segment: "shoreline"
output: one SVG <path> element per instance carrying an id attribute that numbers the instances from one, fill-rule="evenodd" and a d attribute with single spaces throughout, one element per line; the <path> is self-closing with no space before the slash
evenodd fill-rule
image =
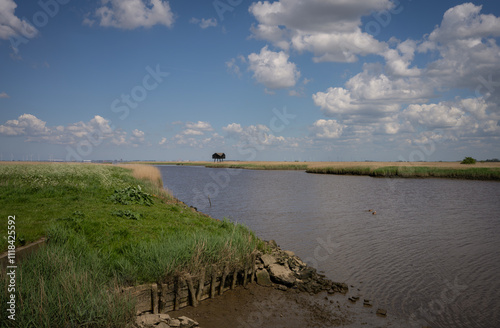
<path id="1" fill-rule="evenodd" d="M 202 279 L 196 277 L 201 267 L 208 266 L 206 280 L 211 294 L 214 285 L 227 289 L 227 284 L 235 282 L 234 273 L 223 285 L 224 278 L 214 276 L 214 264 L 224 264 L 245 270 L 250 262 L 240 260 L 240 255 L 196 262 L 195 266 L 186 266 L 184 262 L 173 263 L 166 272 L 159 264 L 164 247 L 124 231 L 141 231 L 150 235 L 153 231 L 149 226 L 165 228 L 172 223 L 178 233 L 181 224 L 204 227 L 200 238 L 223 246 L 226 240 L 235 244 L 248 243 L 250 248 L 240 247 L 241 254 L 260 250 L 260 255 L 246 276 L 240 271 L 236 275 L 240 287 L 218 296 L 209 302 L 200 303 L 196 309 L 206 308 L 225 317 L 224 310 L 210 304 L 221 299 L 227 309 L 226 295 L 240 295 L 241 306 L 235 309 L 235 313 L 241 314 L 248 310 L 244 303 L 253 297 L 261 301 L 278 293 L 290 302 L 301 302 L 297 315 L 307 316 L 312 311 L 318 316 L 315 322 L 331 323 L 330 311 L 314 310 L 318 293 L 325 293 L 329 297 L 347 291 L 347 286 L 327 280 L 314 269 L 307 266 L 291 252 L 282 250 L 274 243 L 265 243 L 245 228 L 227 221 L 219 221 L 189 207 L 166 192 L 160 193 L 158 176 L 146 171 L 125 172 L 123 168 L 107 165 L 47 163 L 28 165 L 15 163 L 10 166 L 0 166 L 6 179 L 10 182 L 3 191 L 17 196 L 5 202 L 6 210 L 18 216 L 17 234 L 26 236 L 27 250 L 39 245 L 31 242 L 41 234 L 48 236 L 42 247 L 23 259 L 17 273 L 23 280 L 16 288 L 15 296 L 29 295 L 26 301 L 17 305 L 16 318 L 26 322 L 32 316 L 30 304 L 38 304 L 36 317 L 40 325 L 51 323 L 58 325 L 78 319 L 83 322 L 91 319 L 83 313 L 95 313 L 96 326 L 119 327 L 126 322 L 133 323 L 137 310 L 135 297 L 120 296 L 117 287 L 137 286 L 141 283 L 166 282 L 165 278 L 190 275 L 193 279 L 178 304 L 193 297 L 193 286 L 202 297 L 207 293 L 199 291 Z M 40 203 L 52 207 L 50 220 L 42 220 L 40 212 L 32 213 L 30 208 L 38 208 Z M 194 257 L 198 258 L 204 253 L 200 247 L 206 244 L 187 243 L 183 249 L 195 247 Z M 214 232 L 228 235 L 223 241 L 215 239 Z M 265 288 L 265 295 L 251 293 L 260 287 Z M 267 287 L 260 286 L 262 275 L 267 276 Z M 7 276 L 0 271 L 0 280 L 6 282 Z M 97 228 L 106 226 L 106 233 L 99 233 Z M 349 307 L 347 297 L 343 297 L 345 308 Z M 155 237 L 160 242 L 164 239 L 161 234 Z M 236 319 L 232 313 L 226 320 Z M 229 255 L 239 249 L 227 250 Z M 141 273 L 147 266 L 150 272 Z M 110 268 L 110 259 L 116 263 Z M 201 318 L 202 327 L 208 327 Z M 139 184 L 144 187 L 127 187 Z M 43 302 L 38 295 L 45 295 Z M 188 252 L 180 256 L 192 256 Z M 23 206 L 30 201 L 31 207 Z M 101 258 L 100 252 L 109 260 Z M 157 169 L 147 165 L 146 169 Z M 251 242 L 250 237 L 259 239 Z M 27 229 L 32 229 L 30 236 Z M 58 274 L 47 274 L 53 271 Z"/>
<path id="2" fill-rule="evenodd" d="M 236 161 L 228 161 L 215 163 L 206 161 L 201 161 L 197 162 L 137 162 L 141 164 L 154 165 L 204 166 L 210 168 L 226 168 L 260 170 L 299 170 L 307 173 L 318 174 L 350 175 L 375 177 L 382 178 L 437 178 L 471 180 L 496 181 L 500 181 L 500 162 L 479 162 L 473 165 L 461 164 L 458 162 L 275 162 L 253 161 L 244 162 Z"/>
<path id="3" fill-rule="evenodd" d="M 93 255 L 93 248 L 99 248 L 100 243 L 86 245 L 87 241 L 80 239 L 80 233 L 76 234 L 72 231 L 85 231 L 89 240 L 102 236 L 95 236 L 92 232 L 94 229 L 94 225 L 86 225 L 91 223 L 100 226 L 100 222 L 96 218 L 101 216 L 108 218 L 107 223 L 114 222 L 120 226 L 113 238 L 123 237 L 123 243 L 131 240 L 132 235 L 124 235 L 125 228 L 137 229 L 143 222 L 155 221 L 169 213 L 172 217 L 167 219 L 164 223 L 168 224 L 169 220 L 177 220 L 181 218 L 186 218 L 192 223 L 196 221 L 200 224 L 207 224 L 207 228 L 214 229 L 220 232 L 226 229 L 233 231 L 233 226 L 226 222 L 222 222 L 212 218 L 208 218 L 206 214 L 197 211 L 189 207 L 180 201 L 168 195 L 151 195 L 146 192 L 157 192 L 158 181 L 154 176 L 148 179 L 155 183 L 144 187 L 145 194 L 139 186 L 137 190 L 134 189 L 134 195 L 140 195 L 141 203 L 135 204 L 127 204 L 115 205 L 110 201 L 123 193 L 117 193 L 113 183 L 103 189 L 98 191 L 106 191 L 105 195 L 96 196 L 92 188 L 88 200 L 85 195 L 88 187 L 82 185 L 81 189 L 74 190 L 68 189 L 64 195 L 70 198 L 66 201 L 72 204 L 77 199 L 79 203 L 78 207 L 62 208 L 56 211 L 55 218 L 61 218 L 53 222 L 59 226 L 58 230 L 52 230 L 55 236 L 54 243 L 49 243 L 47 247 L 44 247 L 44 252 L 36 252 L 40 255 L 31 266 L 38 270 L 44 267 L 49 263 L 54 267 L 56 271 L 63 267 L 67 268 L 70 262 L 74 275 L 77 279 L 65 286 L 67 287 L 78 281 L 84 281 L 84 284 L 88 284 L 88 290 L 84 290 L 75 297 L 83 299 L 89 295 L 93 289 L 94 278 L 87 280 L 86 272 L 88 272 L 88 267 L 81 267 L 77 264 L 81 260 L 75 261 L 73 252 L 79 250 L 73 249 L 77 244 L 83 250 L 90 251 Z M 259 272 L 267 271 L 269 276 L 272 276 L 270 267 L 275 265 L 278 273 L 274 274 L 274 278 L 269 277 L 270 284 L 267 292 L 263 293 L 264 300 L 268 297 L 275 297 L 277 293 L 285 293 L 287 302 L 291 302 L 300 305 L 297 311 L 301 309 L 319 318 L 314 320 L 324 320 L 323 324 L 333 324 L 329 315 L 337 315 L 329 308 L 335 305 L 340 312 L 345 311 L 349 312 L 355 305 L 367 313 L 369 313 L 368 317 L 372 316 L 377 318 L 376 313 L 377 307 L 370 303 L 366 307 L 363 301 L 355 298 L 349 299 L 345 296 L 341 299 L 331 299 L 336 294 L 342 294 L 343 289 L 342 284 L 336 284 L 338 288 L 334 288 L 334 283 L 323 278 L 324 276 L 317 274 L 315 270 L 306 266 L 300 259 L 294 257 L 294 253 L 287 251 L 281 251 L 278 246 L 274 242 L 270 254 L 277 253 L 274 260 L 270 259 L 264 260 L 268 252 L 261 256 L 258 265 Z M 122 314 L 116 313 L 124 318 L 131 314 L 129 308 L 131 305 L 118 298 L 111 299 L 109 303 L 104 304 L 104 307 L 109 307 L 108 311 L 104 308 L 102 316 L 102 320 L 114 321 L 117 318 L 112 318 L 116 309 L 126 309 Z M 44 168 L 53 170 L 51 174 L 45 173 L 50 181 L 59 183 L 61 175 L 69 178 L 66 182 L 68 186 L 76 181 L 73 175 L 74 171 L 64 173 L 63 168 L 69 168 L 63 164 L 57 164 L 49 167 L 45 166 L 38 167 L 40 170 Z M 65 304 L 60 310 L 61 304 L 54 303 L 43 309 L 40 304 L 40 316 L 43 316 L 52 321 L 50 313 L 56 313 L 60 316 L 64 315 L 67 321 L 73 316 L 73 309 L 67 308 Z M 41 279 L 46 282 L 53 278 L 52 276 L 43 277 L 41 274 L 30 278 L 34 278 L 29 293 L 33 295 L 40 295 L 40 285 L 36 280 Z M 105 169 L 107 171 L 93 177 L 100 181 L 101 175 L 112 169 L 116 175 L 120 169 L 113 166 L 106 166 L 98 165 L 92 166 L 84 165 L 80 169 L 84 167 L 92 171 Z M 91 263 L 94 268 L 95 273 L 103 273 L 107 267 L 105 263 L 96 262 L 97 257 L 90 257 L 83 262 Z M 244 293 L 249 289 L 244 289 L 240 292 L 239 301 L 244 302 L 245 298 L 258 300 L 260 294 L 251 294 L 255 289 L 263 286 L 254 288 L 250 287 L 250 293 Z M 51 187 L 52 193 L 45 198 L 40 200 L 46 202 L 46 199 L 51 198 L 57 202 L 62 202 L 63 198 L 59 196 L 54 198 L 53 193 L 67 185 L 55 185 Z M 14 180 L 12 181 L 19 181 L 15 188 L 25 188 L 29 191 L 33 189 L 32 181 Z M 239 308 L 235 308 L 233 313 L 228 315 L 231 317 L 236 313 L 240 314 L 248 310 L 243 302 Z M 159 248 L 143 248 L 144 253 L 136 253 L 144 255 L 152 254 L 159 250 Z M 95 281 L 96 284 L 112 284 L 106 277 L 102 276 L 99 281 Z M 228 295 L 229 301 L 225 305 L 214 311 L 221 311 L 230 304 L 234 303 Z M 57 248 L 57 239 L 66 238 L 71 243 L 63 242 Z M 126 178 L 129 179 L 128 175 L 114 177 L 118 183 Z M 353 293 L 350 297 L 363 297 L 359 289 Z M 25 203 L 28 196 L 23 193 L 18 202 Z M 58 286 L 59 282 L 53 282 L 52 290 L 60 290 Z M 134 262 L 130 262 L 130 272 L 134 272 L 133 268 L 138 264 Z M 151 198 L 153 205 L 151 206 L 144 202 L 151 196 L 155 196 Z M 206 302 L 208 310 L 214 312 L 213 308 L 217 306 L 210 307 L 211 302 Z M 319 302 L 324 302 L 320 310 L 314 310 Z M 105 299 L 100 293 L 93 296 L 96 299 Z M 20 207 L 13 207 L 12 210 L 20 214 Z M 29 197 L 34 197 L 41 193 L 37 189 L 37 193 L 33 192 Z M 281 307 L 277 306 L 271 313 L 278 313 Z M 151 280 L 147 278 L 132 278 L 136 283 L 142 279 Z M 128 180 L 127 184 L 135 184 L 138 180 Z M 119 245 L 121 249 L 133 251 L 133 249 Z M 19 217 L 24 217 L 31 215 L 29 211 Z M 63 254 L 65 261 L 56 260 Z M 92 204 L 94 208 L 92 210 L 84 204 Z M 40 184 L 46 185 L 48 181 L 40 180 Z M 131 210 L 121 210 L 117 211 L 118 208 L 130 208 Z M 25 229 L 19 224 L 19 232 Z M 284 317 L 292 317 L 289 313 L 285 313 Z M 24 282 L 20 287 L 23 288 L 28 283 Z M 293 327 L 290 322 L 284 326 Z M 28 309 L 24 309 L 20 314 L 25 313 Z M 66 299 L 67 295 L 62 295 L 61 298 Z M 150 220 L 157 215 L 160 215 L 154 220 Z M 80 177 L 86 181 L 88 177 Z M 21 187 L 21 182 L 25 184 L 25 187 Z M 362 320 L 368 320 L 365 315 Z M 194 319 L 203 321 L 195 316 Z M 87 311 L 94 311 L 90 307 Z M 342 325 L 348 321 L 341 321 Z M 203 216 L 205 219 L 198 217 L 198 215 Z M 25 173 L 20 173 L 22 178 Z M 127 189 L 127 194 L 132 190 Z M 71 299 L 76 295 L 71 294 Z M 316 297 L 319 293 L 323 296 Z M 35 296 L 34 301 L 39 301 Z M 381 326 L 379 321 L 376 326 Z M 129 258 L 137 258 L 139 257 L 133 256 Z M 59 277 L 64 281 L 65 277 Z M 73 288 L 65 288 L 69 291 Z M 346 287 L 344 294 L 348 292 Z M 391 313 L 391 319 L 395 318 Z M 111 318 L 105 318 L 107 314 Z M 143 267 L 146 263 L 141 262 Z M 253 314 L 254 310 L 247 315 Z M 127 262 L 116 262 L 121 264 Z M 251 232 L 243 231 L 246 234 Z M 281 316 L 276 320 L 281 320 Z M 294 322 L 300 320 L 296 318 Z M 73 245 L 72 242 L 78 242 Z M 294 307 L 290 306 L 288 310 Z M 379 320 L 371 318 L 370 320 Z M 101 210 L 99 206 L 103 206 Z M 118 324 L 117 320 L 114 324 Z M 308 268 L 311 270 L 304 270 Z"/>
<path id="4" fill-rule="evenodd" d="M 168 312 L 172 317 L 185 316 L 195 319 L 199 326 L 204 328 L 237 327 L 245 328 L 254 327 L 285 327 L 289 328 L 316 327 L 399 327 L 409 325 L 393 313 L 389 313 L 374 300 L 364 299 L 362 290 L 354 286 L 331 281 L 306 264 L 291 251 L 282 250 L 273 240 L 264 242 L 271 249 L 270 253 L 260 254 L 256 261 L 257 269 L 255 283 L 229 291 L 208 302 L 204 302 L 195 307 L 190 306 L 177 311 Z"/>
<path id="5" fill-rule="evenodd" d="M 205 328 L 236 327 L 246 328 L 253 327 L 338 327 L 397 327 L 409 326 L 393 313 L 389 313 L 374 300 L 364 298 L 361 289 L 343 283 L 333 282 L 306 264 L 291 251 L 282 250 L 274 241 L 264 241 L 266 253 L 257 252 L 254 264 L 248 283 L 231 289 L 227 283 L 224 293 L 215 293 L 216 297 L 210 297 L 210 301 L 193 304 L 174 311 L 145 311 L 139 314 L 133 327 L 142 328 L 150 327 L 143 322 L 155 317 L 159 323 L 165 314 L 170 318 L 187 318 L 196 324 L 187 327 L 201 327 Z M 218 281 L 217 290 L 224 284 L 224 280 Z M 169 325 L 171 319 L 163 320 Z M 197 281 L 193 280 L 193 284 L 197 286 Z"/>

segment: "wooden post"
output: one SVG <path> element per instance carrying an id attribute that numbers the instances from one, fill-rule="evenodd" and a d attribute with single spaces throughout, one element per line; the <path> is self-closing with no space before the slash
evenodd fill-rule
<path id="1" fill-rule="evenodd" d="M 254 251 L 251 256 L 251 283 L 253 283 L 255 278 L 256 268 L 256 254 Z"/>
<path id="2" fill-rule="evenodd" d="M 233 274 L 231 286 L 231 290 L 233 290 L 235 288 L 237 280 L 237 275 L 238 273 L 237 268 L 235 268 Z"/>
<path id="3" fill-rule="evenodd" d="M 151 285 L 151 290 L 152 310 L 153 314 L 158 314 L 158 287 L 156 283 Z"/>
<path id="4" fill-rule="evenodd" d="M 159 296 L 159 302 L 158 309 L 159 313 L 163 313 L 165 309 L 165 294 L 166 296 L 165 286 L 164 284 L 160 283 Z"/>
<path id="5" fill-rule="evenodd" d="M 191 299 L 191 304 L 193 307 L 197 307 L 197 305 L 198 305 L 196 292 L 194 288 L 191 275 L 187 274 L 186 277 L 187 284 L 188 286 L 189 292 Z"/>
<path id="6" fill-rule="evenodd" d="M 248 282 L 248 274 L 250 267 L 250 265 L 251 257 L 249 256 L 248 255 L 245 261 L 244 268 L 244 279 L 243 284 L 246 289 Z"/>
<path id="7" fill-rule="evenodd" d="M 203 268 L 200 274 L 200 276 L 198 288 L 197 300 L 200 301 L 203 295 L 204 288 L 205 276 L 205 268 Z"/>
<path id="8" fill-rule="evenodd" d="M 175 292 L 174 305 L 174 310 L 176 311 L 180 309 L 181 295 L 181 277 L 179 276 L 177 276 L 175 282 L 174 288 Z"/>
<path id="9" fill-rule="evenodd" d="M 228 273 L 228 267 L 226 263 L 223 270 L 223 274 L 222 277 L 219 291 L 219 295 L 222 295 L 224 290 L 225 281 Z"/>
<path id="10" fill-rule="evenodd" d="M 215 264 L 213 264 L 212 267 L 212 275 L 211 279 L 210 294 L 210 298 L 214 298 L 215 296 L 215 287 L 217 275 L 217 268 Z"/>

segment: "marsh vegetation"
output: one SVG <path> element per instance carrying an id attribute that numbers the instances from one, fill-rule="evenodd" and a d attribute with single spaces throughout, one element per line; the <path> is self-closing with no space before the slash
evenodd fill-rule
<path id="1" fill-rule="evenodd" d="M 16 216 L 16 230 L 18 237 L 30 242 L 42 236 L 48 236 L 48 245 L 24 260 L 17 273 L 19 283 L 16 292 L 18 311 L 16 325 L 23 326 L 56 327 L 74 326 L 97 327 L 122 327 L 135 315 L 134 302 L 115 292 L 117 287 L 164 280 L 183 272 L 194 272 L 213 263 L 228 262 L 236 265 L 261 243 L 247 227 L 224 220 L 218 221 L 204 215 L 176 200 L 162 188 L 161 176 L 155 167 L 147 166 L 120 167 L 109 165 L 73 164 L 46 164 L 0 164 L 0 204 L 5 212 Z M 6 273 L 1 273 L 1 284 L 7 285 Z M 7 243 L 4 238 L 1 242 L 2 251 L 7 249 Z M 7 294 L 1 293 L 0 302 L 6 302 Z M 2 224 L 0 232 L 6 236 L 6 226 Z"/>

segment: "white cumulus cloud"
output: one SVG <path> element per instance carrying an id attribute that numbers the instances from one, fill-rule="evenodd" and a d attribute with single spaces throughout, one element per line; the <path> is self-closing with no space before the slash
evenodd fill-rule
<path id="1" fill-rule="evenodd" d="M 98 20 L 101 26 L 112 27 L 126 29 L 134 29 L 140 27 L 144 27 L 148 28 L 157 25 L 163 25 L 170 27 L 173 25 L 175 18 L 168 1 L 158 0 L 102 0 L 102 6 L 95 11 L 95 16 Z M 84 23 L 92 26 L 93 21 L 86 16 Z"/>
<path id="2" fill-rule="evenodd" d="M 320 119 L 313 123 L 311 130 L 313 131 L 315 137 L 321 139 L 334 139 L 339 138 L 342 134 L 344 126 L 335 120 L 328 120 Z"/>
<path id="3" fill-rule="evenodd" d="M 380 42 L 361 30 L 361 17 L 376 11 L 381 11 L 394 7 L 394 2 L 387 0 L 347 1 L 343 0 L 314 0 L 310 1 L 294 0 L 279 0 L 271 3 L 267 1 L 260 1 L 252 4 L 249 9 L 259 23 L 252 28 L 253 37 L 265 40 L 285 50 L 292 48 L 299 51 L 308 51 L 313 53 L 315 62 L 329 61 L 344 62 L 353 62 L 357 60 L 357 56 L 383 52 L 386 47 L 384 43 Z"/>
<path id="4" fill-rule="evenodd" d="M 198 24 L 202 29 L 205 29 L 209 27 L 213 27 L 217 26 L 217 19 L 213 18 L 207 18 L 209 19 L 201 18 L 203 19 L 194 18 L 194 17 L 190 19 L 190 23 L 194 24 Z"/>
<path id="5" fill-rule="evenodd" d="M 19 36 L 23 36 L 29 38 L 33 37 L 39 32 L 29 22 L 24 19 L 18 18 L 14 13 L 17 6 L 14 0 L 0 0 L 0 39 L 8 39 L 11 37 Z"/>
<path id="6" fill-rule="evenodd" d="M 260 54 L 254 53 L 248 55 L 249 64 L 249 68 L 253 73 L 253 77 L 267 88 L 272 89 L 281 89 L 295 86 L 295 85 L 300 77 L 300 72 L 294 63 L 288 61 L 289 56 L 282 51 L 278 52 L 270 51 L 266 45 L 265 47 L 261 49 Z"/>
<path id="7" fill-rule="evenodd" d="M 0 126 L 0 134 L 4 135 L 13 136 L 39 136 L 46 135 L 50 134 L 50 130 L 46 126 L 46 122 L 39 119 L 35 116 L 30 114 L 24 114 L 13 120 L 9 120 L 4 124 Z"/>
<path id="8" fill-rule="evenodd" d="M 63 144 L 68 145 L 75 144 L 82 141 L 87 141 L 100 144 L 105 142 L 109 142 L 116 145 L 132 145 L 143 144 L 145 141 L 145 133 L 137 129 L 132 131 L 132 135 L 129 138 L 127 132 L 118 129 L 114 130 L 109 120 L 97 115 L 87 122 L 80 121 L 75 123 L 70 123 L 66 125 L 52 126 L 47 126 L 46 122 L 31 114 L 23 114 L 16 119 L 7 121 L 0 126 L 0 135 L 15 137 L 24 137 L 26 142 L 45 142 L 53 144 Z"/>

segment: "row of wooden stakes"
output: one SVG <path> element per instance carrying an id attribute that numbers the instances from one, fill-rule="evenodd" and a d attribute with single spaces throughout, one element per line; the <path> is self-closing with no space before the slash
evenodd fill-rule
<path id="1" fill-rule="evenodd" d="M 243 267 L 237 267 L 231 270 L 228 264 L 220 266 L 214 264 L 210 268 L 209 275 L 204 267 L 199 274 L 193 275 L 189 273 L 179 274 L 167 282 L 158 284 L 157 283 L 131 287 L 121 289 L 121 292 L 128 294 L 136 300 L 136 311 L 139 313 L 145 312 L 162 313 L 180 309 L 189 305 L 196 307 L 201 301 L 221 295 L 227 290 L 233 289 L 238 285 L 242 285 L 246 287 L 248 283 L 253 283 L 255 278 L 256 266 L 256 254 L 255 252 L 248 256 Z"/>

